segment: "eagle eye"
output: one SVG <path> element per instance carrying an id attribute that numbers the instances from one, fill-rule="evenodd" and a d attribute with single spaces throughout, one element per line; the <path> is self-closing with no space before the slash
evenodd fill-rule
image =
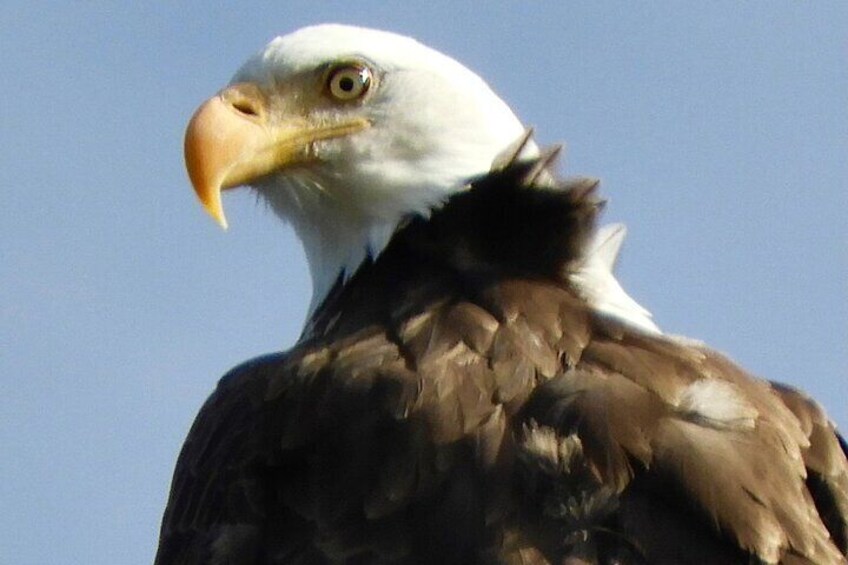
<path id="1" fill-rule="evenodd" d="M 366 66 L 361 64 L 346 64 L 332 69 L 328 75 L 326 83 L 327 90 L 332 97 L 338 101 L 347 102 L 362 98 L 368 91 L 373 81 L 372 70 Z"/>

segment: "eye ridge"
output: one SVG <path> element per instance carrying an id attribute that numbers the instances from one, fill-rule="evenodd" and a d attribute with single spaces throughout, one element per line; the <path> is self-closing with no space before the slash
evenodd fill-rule
<path id="1" fill-rule="evenodd" d="M 363 98 L 369 91 L 373 83 L 373 73 L 368 66 L 360 63 L 345 63 L 330 69 L 326 82 L 326 90 L 331 97 L 339 101 L 348 102 Z"/>

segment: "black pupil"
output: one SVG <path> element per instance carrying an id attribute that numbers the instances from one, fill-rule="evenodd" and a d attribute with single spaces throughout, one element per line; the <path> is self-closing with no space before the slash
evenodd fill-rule
<path id="1" fill-rule="evenodd" d="M 346 92 L 350 92 L 354 91 L 355 83 L 354 79 L 348 76 L 344 76 L 339 81 L 339 87 Z"/>

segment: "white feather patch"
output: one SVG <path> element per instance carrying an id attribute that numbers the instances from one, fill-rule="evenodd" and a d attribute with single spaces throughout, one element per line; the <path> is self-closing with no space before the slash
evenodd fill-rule
<path id="1" fill-rule="evenodd" d="M 611 224 L 598 229 L 589 245 L 582 263 L 577 271 L 569 275 L 569 279 L 583 297 L 597 312 L 619 319 L 648 333 L 655 334 L 662 333 L 652 319 L 651 313 L 627 294 L 615 277 L 613 272 L 620 249 L 627 232 L 624 224 Z"/>
<path id="2" fill-rule="evenodd" d="M 725 429 L 753 429 L 759 414 L 755 407 L 743 396 L 741 392 L 733 383 L 713 378 L 703 378 L 692 383 L 683 390 L 677 404 L 677 410 L 689 420 L 711 427 Z"/>
<path id="3" fill-rule="evenodd" d="M 560 436 L 554 429 L 547 426 L 539 426 L 535 421 L 523 427 L 521 447 L 526 457 L 529 456 L 536 460 L 548 473 L 568 473 L 575 462 L 583 457 L 583 447 L 580 438 L 575 434 Z"/>

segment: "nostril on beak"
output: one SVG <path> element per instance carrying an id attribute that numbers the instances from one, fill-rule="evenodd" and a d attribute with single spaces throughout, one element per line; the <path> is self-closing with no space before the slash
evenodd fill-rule
<path id="1" fill-rule="evenodd" d="M 255 120 L 263 118 L 265 100 L 263 95 L 257 86 L 249 83 L 241 83 L 229 87 L 220 93 L 221 99 L 232 109 L 243 117 Z"/>
<path id="2" fill-rule="evenodd" d="M 255 117 L 259 116 L 259 110 L 257 105 L 253 101 L 247 100 L 237 100 L 232 102 L 232 107 L 239 112 L 248 116 Z"/>

